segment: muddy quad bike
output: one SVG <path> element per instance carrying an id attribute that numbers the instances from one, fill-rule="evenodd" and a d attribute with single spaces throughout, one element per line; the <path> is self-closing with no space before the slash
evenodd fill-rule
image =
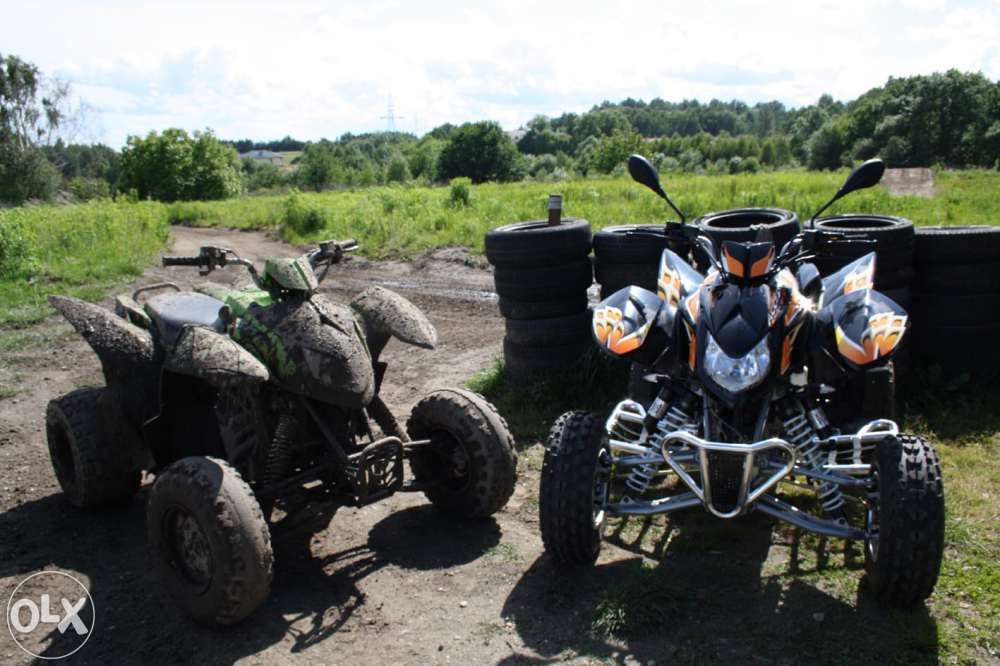
<path id="1" fill-rule="evenodd" d="M 662 253 L 656 294 L 635 286 L 621 289 L 593 308 L 593 337 L 602 351 L 640 366 L 654 390 L 648 400 L 623 400 L 603 423 L 581 410 L 561 415 L 551 430 L 543 464 L 539 522 L 546 550 L 560 563 L 593 563 L 598 556 L 605 517 L 660 514 L 701 505 L 720 519 L 732 519 L 756 511 L 825 536 L 863 541 L 868 585 L 881 603 L 897 606 L 915 605 L 930 596 L 939 574 L 943 549 L 944 503 L 941 470 L 933 445 L 922 438 L 901 433 L 892 418 L 894 378 L 891 360 L 909 323 L 902 308 L 872 287 L 876 256 L 872 252 L 823 279 L 809 259 L 834 244 L 858 242 L 847 236 L 807 229 L 780 248 L 769 242 L 722 242 L 721 251 L 689 225 L 664 192 L 654 169 L 645 159 L 633 155 L 628 166 L 633 177 L 665 198 L 682 219 L 667 228 L 704 253 L 713 267 L 703 276 L 670 249 Z M 877 184 L 885 165 L 874 159 L 856 169 L 828 205 L 851 191 Z M 796 506 L 777 495 L 778 485 L 794 483 L 813 490 Z"/>
<path id="2" fill-rule="evenodd" d="M 381 287 L 369 287 L 344 307 L 317 293 L 320 279 L 357 243 L 329 241 L 301 257 L 268 259 L 262 273 L 227 249 L 204 246 L 196 257 L 163 257 L 164 266 L 195 266 L 205 273 L 234 263 L 247 268 L 253 284 L 232 289 L 209 283 L 187 293 L 171 283 L 155 284 L 117 298 L 115 314 L 77 299 L 52 296 L 51 302 L 89 343 L 101 360 L 107 386 L 76 391 L 50 402 L 47 413 L 47 437 L 55 473 L 70 502 L 87 508 L 123 501 L 137 492 L 142 468 L 156 474 L 147 507 L 148 541 L 155 568 L 172 597 L 196 620 L 209 624 L 234 624 L 247 616 L 267 597 L 273 574 L 269 523 L 314 500 L 358 507 L 403 491 L 421 490 L 438 508 L 461 517 L 485 517 L 504 507 L 514 488 L 517 456 L 505 422 L 485 398 L 461 389 L 437 390 L 416 403 L 404 431 L 378 395 L 387 365 L 378 358 L 391 336 L 419 347 L 434 348 L 437 332 L 421 311 L 405 299 Z M 404 481 L 404 459 L 408 460 L 413 479 Z"/>

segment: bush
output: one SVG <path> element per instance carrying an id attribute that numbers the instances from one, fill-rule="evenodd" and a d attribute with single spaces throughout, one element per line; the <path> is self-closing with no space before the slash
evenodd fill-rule
<path id="1" fill-rule="evenodd" d="M 94 199 L 106 198 L 110 197 L 110 184 L 104 179 L 82 177 L 78 176 L 71 179 L 67 184 L 67 188 L 74 198 L 80 201 L 88 201 Z"/>
<path id="2" fill-rule="evenodd" d="M 442 178 L 467 177 L 475 183 L 490 181 L 505 181 L 513 179 L 518 153 L 516 146 L 496 122 L 477 122 L 464 124 L 453 132 L 449 141 L 442 150 L 438 159 L 438 173 Z"/>
<path id="3" fill-rule="evenodd" d="M 298 236 L 307 236 L 315 233 L 324 228 L 327 222 L 326 215 L 323 210 L 307 200 L 298 189 L 293 189 L 283 201 L 283 226 Z"/>
<path id="4" fill-rule="evenodd" d="M 181 129 L 167 129 L 161 135 L 151 131 L 145 138 L 130 135 L 121 156 L 121 176 L 119 186 L 123 189 L 135 188 L 141 197 L 162 201 L 223 199 L 239 194 L 241 187 L 237 154 L 233 148 L 219 142 L 211 132 L 195 132 L 190 136 Z"/>
<path id="5" fill-rule="evenodd" d="M 13 146 L 0 144 L 0 201 L 19 204 L 29 200 L 49 201 L 53 198 L 61 181 L 58 170 L 47 160 L 41 150 L 33 147 L 23 150 L 16 150 Z"/>
<path id="6" fill-rule="evenodd" d="M 26 226 L 19 219 L 0 220 L 0 280 L 10 280 L 30 277 L 37 268 L 37 261 L 32 252 L 32 240 L 28 233 Z"/>
<path id="7" fill-rule="evenodd" d="M 471 195 L 471 179 L 466 177 L 453 178 L 450 182 L 449 201 L 452 206 L 459 207 L 464 207 L 470 205 Z"/>
<path id="8" fill-rule="evenodd" d="M 391 183 L 404 183 L 410 180 L 411 177 L 407 161 L 402 155 L 398 155 L 390 161 L 386 171 L 386 182 Z"/>

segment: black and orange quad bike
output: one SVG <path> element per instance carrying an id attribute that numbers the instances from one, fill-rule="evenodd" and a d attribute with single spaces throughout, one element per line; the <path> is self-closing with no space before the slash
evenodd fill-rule
<path id="1" fill-rule="evenodd" d="M 700 506 L 720 519 L 733 520 L 755 511 L 823 535 L 864 542 L 867 586 L 886 605 L 911 606 L 929 597 L 937 581 L 943 549 L 944 503 L 940 466 L 933 445 L 922 438 L 901 433 L 893 418 L 894 388 L 893 358 L 908 327 L 908 315 L 897 303 L 873 288 L 876 258 L 873 251 L 824 279 L 810 260 L 828 247 L 861 241 L 808 228 L 780 248 L 761 231 L 757 242 L 722 242 L 719 248 L 688 224 L 661 187 L 657 173 L 644 158 L 633 156 L 628 165 L 633 177 L 662 196 L 682 218 L 665 229 L 706 255 L 712 267 L 703 276 L 672 250 L 663 250 L 656 293 L 634 286 L 623 288 L 594 307 L 593 338 L 603 352 L 631 361 L 650 390 L 619 402 L 604 421 L 583 410 L 566 413 L 555 422 L 549 437 L 541 481 L 540 524 L 546 549 L 561 563 L 594 563 L 607 516 L 651 515 Z M 877 184 L 886 167 L 873 159 L 856 169 L 826 207 L 847 193 Z M 785 497 L 780 491 L 793 484 L 813 489 L 814 497 Z"/>

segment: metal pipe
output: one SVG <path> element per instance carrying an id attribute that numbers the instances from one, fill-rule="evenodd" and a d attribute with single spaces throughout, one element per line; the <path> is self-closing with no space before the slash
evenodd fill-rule
<path id="1" fill-rule="evenodd" d="M 760 498 L 756 506 L 762 513 L 791 524 L 802 529 L 828 536 L 853 540 L 863 540 L 867 537 L 865 531 L 834 521 L 821 519 L 801 511 L 795 507 L 771 496 L 765 496 Z"/>
<path id="2" fill-rule="evenodd" d="M 605 509 L 608 513 L 616 515 L 651 515 L 669 512 L 696 506 L 702 502 L 693 492 L 686 492 L 678 495 L 646 502 L 632 502 L 618 503 L 606 505 Z"/>

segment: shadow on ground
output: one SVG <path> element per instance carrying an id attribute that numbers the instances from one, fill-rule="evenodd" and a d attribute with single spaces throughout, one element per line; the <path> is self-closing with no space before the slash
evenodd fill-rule
<path id="1" fill-rule="evenodd" d="M 862 590 L 851 605 L 803 580 L 811 571 L 823 570 L 822 579 L 839 579 L 853 587 L 861 557 L 836 558 L 843 564 L 831 566 L 825 540 L 804 539 L 800 531 L 775 527 L 762 515 L 725 523 L 703 514 L 678 514 L 672 521 L 653 528 L 650 521 L 632 519 L 631 527 L 613 529 L 608 541 L 642 556 L 581 569 L 560 569 L 544 554 L 533 563 L 506 600 L 502 615 L 513 621 L 525 645 L 542 657 L 515 654 L 504 663 L 558 663 L 573 655 L 587 655 L 601 661 L 624 662 L 627 655 L 641 663 L 804 663 L 937 663 L 937 626 L 925 608 L 908 613 L 883 611 Z M 780 570 L 772 571 L 771 549 L 781 549 Z"/>
<path id="2" fill-rule="evenodd" d="M 151 573 L 145 547 L 145 492 L 123 507 L 88 513 L 70 507 L 59 494 L 28 502 L 0 514 L 0 576 L 17 578 L 47 567 L 78 573 L 87 579 L 97 614 L 95 632 L 76 662 L 107 663 L 120 661 L 124 654 L 135 663 L 231 663 L 284 641 L 293 656 L 335 634 L 354 614 L 365 614 L 366 597 L 358 586 L 364 578 L 389 566 L 419 570 L 445 568 L 473 561 L 500 541 L 500 526 L 493 520 L 471 524 L 456 532 L 454 521 L 426 504 L 393 512 L 373 526 L 366 545 L 349 547 L 321 557 L 313 554 L 310 547 L 316 531 L 329 525 L 334 512 L 330 507 L 316 507 L 309 519 L 274 531 L 275 576 L 270 599 L 244 623 L 223 630 L 203 628 L 186 619 L 166 597 Z"/>

